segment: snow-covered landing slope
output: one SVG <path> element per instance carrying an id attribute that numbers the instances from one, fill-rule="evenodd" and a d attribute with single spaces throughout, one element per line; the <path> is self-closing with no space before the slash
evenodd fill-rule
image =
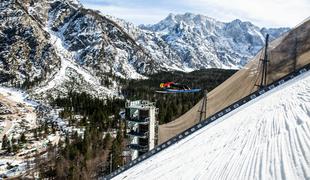
<path id="1" fill-rule="evenodd" d="M 310 72 L 308 72 L 268 92 L 226 115 L 161 152 L 149 158 L 115 177 L 114 179 L 227 179 L 310 179 Z"/>

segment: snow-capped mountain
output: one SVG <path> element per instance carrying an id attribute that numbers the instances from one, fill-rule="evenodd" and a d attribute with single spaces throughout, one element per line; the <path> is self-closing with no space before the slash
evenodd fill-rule
<path id="1" fill-rule="evenodd" d="M 140 28 L 148 31 L 146 36 L 138 37 L 138 42 L 151 49 L 149 40 L 146 40 L 150 31 L 157 36 L 153 36 L 152 41 L 160 46 L 164 45 L 169 47 L 169 51 L 162 51 L 167 57 L 172 56 L 182 64 L 180 68 L 185 69 L 218 68 L 241 68 L 262 48 L 265 42 L 265 34 L 270 34 L 272 40 L 278 37 L 285 32 L 289 30 L 289 28 L 260 28 L 249 22 L 243 22 L 237 19 L 231 22 L 226 23 L 201 15 L 197 15 L 190 13 L 184 13 L 186 14 L 177 15 L 171 14 L 166 18 L 158 23 L 153 25 L 141 25 Z"/>
<path id="2" fill-rule="evenodd" d="M 34 93 L 42 93 L 56 90 L 60 93 L 65 93 L 71 89 L 83 91 L 87 91 L 93 94 L 115 95 L 117 87 L 112 77 L 117 76 L 124 78 L 143 78 L 145 75 L 156 72 L 156 62 L 116 23 L 92 10 L 85 9 L 79 2 L 71 0 L 50 0 L 38 1 L 30 0 L 25 2 L 18 0 L 1 1 L 0 22 L 0 51 L 0 83 L 7 85 L 27 88 L 31 88 L 35 86 Z"/>
<path id="3" fill-rule="evenodd" d="M 114 77 L 127 78 L 144 78 L 149 74 L 164 70 L 176 70 L 187 71 L 210 67 L 225 68 L 241 68 L 264 44 L 264 34 L 271 33 L 273 38 L 288 30 L 286 28 L 274 29 L 261 29 L 248 22 L 234 21 L 230 23 L 223 23 L 204 16 L 187 13 L 183 15 L 170 15 L 165 19 L 157 24 L 137 27 L 128 22 L 104 15 L 99 12 L 85 8 L 76 0 L 50 0 L 34 1 L 9 0 L 0 2 L 0 83 L 5 85 L 32 89 L 33 94 L 50 95 L 65 94 L 71 90 L 84 91 L 98 95 L 118 95 L 118 85 Z"/>

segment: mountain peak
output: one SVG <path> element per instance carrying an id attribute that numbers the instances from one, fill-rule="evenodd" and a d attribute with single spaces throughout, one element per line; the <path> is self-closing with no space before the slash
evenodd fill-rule
<path id="1" fill-rule="evenodd" d="M 229 26 L 212 18 L 203 15 L 191 13 L 177 14 L 170 13 L 166 18 L 154 25 L 136 27 L 130 23 L 103 15 L 95 11 L 83 8 L 77 0 L 56 0 L 30 1 L 24 4 L 19 0 L 14 4 L 0 11 L 0 42 L 5 42 L 3 51 L 0 52 L 0 74 L 6 78 L 0 82 L 9 86 L 13 86 L 29 88 L 33 87 L 50 90 L 57 89 L 64 93 L 66 88 L 73 88 L 79 90 L 87 90 L 96 94 L 103 91 L 107 86 L 114 92 L 117 85 L 115 78 L 113 83 L 111 77 L 132 78 L 145 78 L 145 75 L 164 70 L 174 70 L 189 71 L 207 68 L 240 68 L 248 62 L 263 45 L 263 33 L 269 33 L 269 28 L 261 32 L 259 28 L 245 28 L 232 25 L 242 22 L 237 20 Z M 272 39 L 278 36 L 283 32 L 273 28 Z"/>
<path id="2" fill-rule="evenodd" d="M 247 63 L 249 59 L 255 55 L 260 50 L 264 44 L 264 35 L 271 31 L 267 29 L 263 33 L 260 28 L 249 22 L 238 19 L 226 23 L 218 21 L 214 19 L 200 14 L 188 13 L 182 14 L 170 14 L 165 19 L 154 25 L 140 26 L 143 30 L 155 33 L 171 48 L 169 52 L 174 51 L 179 58 L 173 57 L 176 59 L 181 59 L 181 63 L 188 68 L 191 69 L 211 67 L 226 68 L 240 68 Z M 276 29 L 271 34 L 271 39 L 275 39 L 288 30 L 289 29 Z M 144 38 L 143 46 L 147 47 Z"/>
<path id="3" fill-rule="evenodd" d="M 249 27 L 258 28 L 259 30 L 259 27 L 255 25 L 248 21 L 243 21 L 239 19 L 236 19 L 232 21 L 225 24 L 235 25 L 243 27 Z"/>
<path id="4" fill-rule="evenodd" d="M 162 21 L 168 20 L 172 20 L 172 19 L 179 23 L 183 21 L 183 22 L 190 23 L 194 23 L 198 21 L 202 22 L 209 21 L 216 21 L 215 19 L 201 14 L 198 14 L 187 12 L 183 14 L 170 14 Z"/>
<path id="5" fill-rule="evenodd" d="M 178 15 L 181 16 L 182 16 L 186 18 L 192 19 L 197 16 L 196 15 L 196 14 L 189 12 L 187 12 L 182 15 Z"/>
<path id="6" fill-rule="evenodd" d="M 175 16 L 175 14 L 173 13 L 169 13 L 167 17 L 164 19 L 173 19 Z"/>
<path id="7" fill-rule="evenodd" d="M 230 22 L 231 23 L 239 24 L 243 23 L 240 19 L 236 19 Z"/>

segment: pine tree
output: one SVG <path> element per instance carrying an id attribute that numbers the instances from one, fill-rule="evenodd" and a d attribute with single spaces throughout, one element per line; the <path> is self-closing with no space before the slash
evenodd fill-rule
<path id="1" fill-rule="evenodd" d="M 12 152 L 17 153 L 19 149 L 19 146 L 16 144 L 18 143 L 16 139 L 13 138 L 15 137 L 12 137 L 11 142 L 11 144 Z"/>
<path id="2" fill-rule="evenodd" d="M 26 137 L 24 131 L 21 135 L 20 142 L 24 144 L 25 143 L 27 142 Z"/>
<path id="3" fill-rule="evenodd" d="M 105 136 L 105 138 L 103 140 L 103 148 L 106 149 L 107 148 L 109 143 L 110 143 L 111 139 L 111 136 L 108 132 Z"/>
<path id="4" fill-rule="evenodd" d="M 5 134 L 2 139 L 2 150 L 6 150 L 7 149 L 9 145 L 9 141 L 6 135 L 7 134 Z"/>
<path id="5" fill-rule="evenodd" d="M 38 140 L 38 136 L 37 129 L 36 127 L 34 130 L 33 128 L 33 137 L 37 140 Z"/>
<path id="6" fill-rule="evenodd" d="M 122 146 L 123 140 L 121 131 L 118 131 L 116 138 L 113 142 L 112 145 L 112 151 L 111 149 L 112 157 L 113 157 L 112 160 L 112 169 L 115 170 L 123 164 L 122 153 L 123 149 Z"/>

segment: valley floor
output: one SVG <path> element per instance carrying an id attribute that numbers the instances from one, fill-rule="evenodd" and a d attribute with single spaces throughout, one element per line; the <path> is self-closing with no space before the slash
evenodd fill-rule
<path id="1" fill-rule="evenodd" d="M 33 101 L 27 100 L 27 93 L 11 88 L 0 87 L 0 140 L 1 144 L 0 157 L 0 177 L 13 177 L 21 174 L 34 165 L 34 162 L 33 162 L 35 155 L 41 153 L 45 151 L 48 143 L 54 144 L 58 143 L 59 137 L 59 133 L 51 134 L 43 138 L 34 138 L 33 130 L 39 126 L 38 121 L 38 115 L 36 111 L 37 103 Z M 4 134 L 7 137 L 11 145 L 15 144 L 20 148 L 14 152 L 8 152 L 2 148 Z M 20 142 L 21 134 L 25 133 L 26 141 L 28 142 L 22 143 Z M 11 139 L 15 139 L 17 142 L 13 143 Z"/>

